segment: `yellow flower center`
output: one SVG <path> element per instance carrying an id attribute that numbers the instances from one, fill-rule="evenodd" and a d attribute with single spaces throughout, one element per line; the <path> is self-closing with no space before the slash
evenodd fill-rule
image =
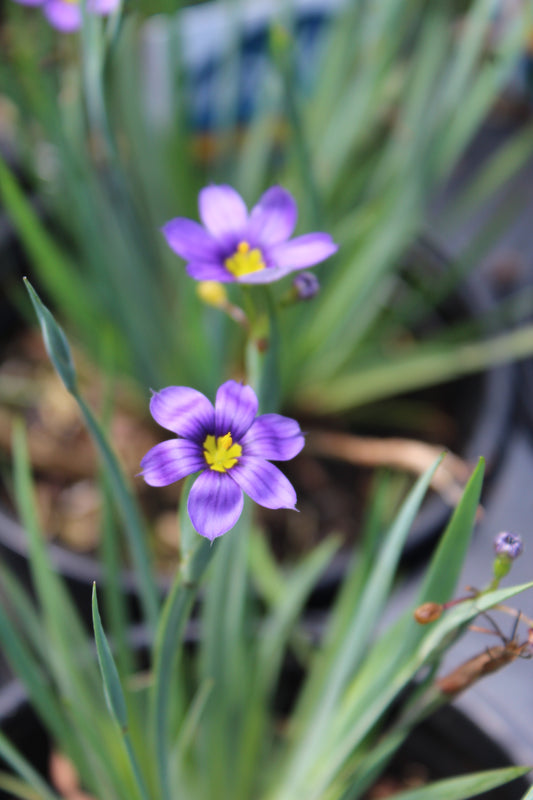
<path id="1" fill-rule="evenodd" d="M 204 457 L 211 470 L 223 473 L 232 468 L 237 462 L 242 453 L 242 447 L 238 444 L 234 444 L 230 432 L 225 435 L 217 438 L 213 435 L 208 435 L 203 444 Z"/>
<path id="2" fill-rule="evenodd" d="M 251 250 L 248 242 L 243 241 L 238 244 L 237 249 L 233 255 L 224 261 L 226 267 L 234 276 L 238 277 L 264 269 L 266 265 L 263 261 L 263 256 L 261 250 L 255 248 Z"/>

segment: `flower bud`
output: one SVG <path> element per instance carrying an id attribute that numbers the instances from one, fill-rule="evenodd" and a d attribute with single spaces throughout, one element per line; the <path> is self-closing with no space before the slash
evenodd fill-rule
<path id="1" fill-rule="evenodd" d="M 435 602 L 426 602 L 414 610 L 414 619 L 420 624 L 427 624 L 435 621 L 439 619 L 442 613 L 443 605 Z"/>
<path id="2" fill-rule="evenodd" d="M 227 305 L 228 299 L 226 291 L 224 287 L 219 281 L 207 280 L 205 281 L 200 281 L 197 286 L 197 296 L 206 304 L 218 308 L 223 308 Z"/>
<path id="3" fill-rule="evenodd" d="M 316 276 L 310 272 L 300 272 L 293 280 L 293 287 L 297 300 L 309 300 L 316 296 L 320 289 L 320 284 Z"/>
<path id="4" fill-rule="evenodd" d="M 494 543 L 494 549 L 497 556 L 504 556 L 512 560 L 513 560 L 520 556 L 523 551 L 523 543 L 520 536 L 512 533 L 503 531 L 496 536 Z"/>

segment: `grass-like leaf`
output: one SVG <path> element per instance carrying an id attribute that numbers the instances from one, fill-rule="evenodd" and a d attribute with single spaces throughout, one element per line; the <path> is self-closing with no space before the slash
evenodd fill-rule
<path id="1" fill-rule="evenodd" d="M 102 678 L 107 706 L 123 733 L 127 730 L 127 712 L 126 703 L 115 662 L 102 626 L 96 591 L 96 584 L 93 584 L 92 601 L 92 615 L 98 661 Z"/>
<path id="2" fill-rule="evenodd" d="M 510 782 L 524 775 L 529 771 L 531 767 L 511 767 L 487 771 L 476 774 L 441 780 L 416 789 L 398 793 L 395 797 L 399 800 L 465 800 L 492 789 Z"/>
<path id="3" fill-rule="evenodd" d="M 11 743 L 1 731 L 0 734 L 0 754 L 18 775 L 27 783 L 29 791 L 25 794 L 20 794 L 17 796 L 31 800 L 61 800 L 59 796 L 49 787 L 43 779 L 26 759 L 15 749 Z M 11 781 L 11 787 L 9 787 L 9 780 L 6 780 L 8 790 L 16 790 L 17 786 L 16 782 Z"/>
<path id="4" fill-rule="evenodd" d="M 155 629 L 157 623 L 158 597 L 153 574 L 150 568 L 150 558 L 147 546 L 147 536 L 143 521 L 134 498 L 127 484 L 119 463 L 94 415 L 77 390 L 74 373 L 69 369 L 70 351 L 64 335 L 49 310 L 42 302 L 30 283 L 26 279 L 26 285 L 42 327 L 46 345 L 51 359 L 66 387 L 77 402 L 87 427 L 95 443 L 107 475 L 115 500 L 123 518 L 126 532 L 139 583 L 141 600 L 147 623 Z"/>

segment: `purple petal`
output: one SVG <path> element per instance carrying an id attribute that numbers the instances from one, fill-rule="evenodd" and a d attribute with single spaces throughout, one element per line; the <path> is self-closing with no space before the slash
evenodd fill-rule
<path id="1" fill-rule="evenodd" d="M 161 230 L 170 248 L 186 261 L 219 261 L 219 246 L 200 224 L 188 219 L 179 217 L 171 220 L 164 225 Z"/>
<path id="2" fill-rule="evenodd" d="M 199 281 L 208 280 L 213 280 L 221 282 L 233 282 L 237 279 L 228 270 L 219 263 L 207 263 L 191 262 L 186 267 L 187 273 L 193 278 Z"/>
<path id="3" fill-rule="evenodd" d="M 297 500 L 295 490 L 289 481 L 277 467 L 261 458 L 242 456 L 234 467 L 227 473 L 240 487 L 246 493 L 259 505 L 272 509 L 286 508 L 294 509 Z"/>
<path id="4" fill-rule="evenodd" d="M 216 238 L 223 241 L 232 238 L 235 245 L 235 240 L 246 228 L 248 217 L 246 205 L 238 193 L 230 185 L 212 185 L 201 190 L 199 196 L 199 210 L 202 221 L 210 233 Z"/>
<path id="5" fill-rule="evenodd" d="M 92 13 L 99 15 L 107 15 L 112 13 L 120 5 L 120 0 L 87 0 L 87 9 Z"/>
<path id="6" fill-rule="evenodd" d="M 82 13 L 79 5 L 63 0 L 46 0 L 43 9 L 43 13 L 53 27 L 62 32 L 67 33 L 73 32 L 79 29 L 82 23 Z"/>
<path id="7" fill-rule="evenodd" d="M 277 244 L 288 239 L 292 234 L 296 225 L 297 217 L 297 205 L 291 194 L 280 186 L 274 186 L 264 193 L 257 204 L 252 210 L 248 230 L 250 238 L 253 242 L 257 242 L 265 246 L 269 246 Z"/>
<path id="8" fill-rule="evenodd" d="M 214 539 L 224 534 L 234 526 L 239 518 L 243 508 L 243 495 L 237 484 L 229 478 L 228 473 L 220 473 L 208 469 L 200 474 L 194 483 L 189 493 L 187 509 L 193 526 L 198 533 L 212 541 Z"/>
<path id="9" fill-rule="evenodd" d="M 267 267 L 267 268 L 235 278 L 236 282 L 243 285 L 253 284 L 256 285 L 261 285 L 271 283 L 279 280 L 283 278 L 294 271 L 294 269 L 290 267 Z"/>
<path id="10" fill-rule="evenodd" d="M 257 418 L 241 441 L 244 456 L 257 456 L 265 459 L 277 461 L 289 460 L 295 457 L 302 449 L 305 443 L 299 424 L 293 419 L 277 414 L 265 414 Z"/>
<path id="11" fill-rule="evenodd" d="M 177 481 L 186 476 L 205 468 L 206 463 L 200 446 L 194 442 L 181 439 L 173 439 L 164 441 L 150 449 L 141 461 L 142 475 L 147 484 L 154 486 L 166 486 Z"/>
<path id="12" fill-rule="evenodd" d="M 269 259 L 275 267 L 286 268 L 290 271 L 311 266 L 324 260 L 336 252 L 338 247 L 333 241 L 330 235 L 326 233 L 311 233 L 296 238 L 290 241 L 281 243 L 269 249 Z"/>
<path id="13" fill-rule="evenodd" d="M 215 406 L 216 423 L 215 428 L 217 436 L 223 436 L 230 431 L 233 441 L 238 442 L 249 429 L 257 413 L 258 407 L 258 402 L 256 394 L 250 386 L 238 383 L 234 380 L 230 380 L 220 386 L 217 392 Z"/>
<path id="14" fill-rule="evenodd" d="M 202 393 L 189 387 L 171 386 L 153 395 L 150 402 L 150 411 L 154 419 L 162 426 L 187 439 L 192 440 L 202 445 L 207 433 L 213 433 L 215 426 L 215 413 L 212 404 Z"/>

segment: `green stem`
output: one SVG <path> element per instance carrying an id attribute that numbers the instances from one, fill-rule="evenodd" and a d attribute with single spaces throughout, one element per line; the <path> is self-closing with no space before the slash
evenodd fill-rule
<path id="1" fill-rule="evenodd" d="M 154 682 L 151 697 L 151 721 L 161 800 L 172 800 L 168 762 L 168 750 L 169 698 L 172 692 L 172 684 L 177 653 L 187 621 L 189 617 L 200 580 L 211 558 L 213 551 L 209 542 L 202 540 L 190 557 L 190 561 L 180 567 L 164 607 L 157 634 L 154 650 Z"/>

